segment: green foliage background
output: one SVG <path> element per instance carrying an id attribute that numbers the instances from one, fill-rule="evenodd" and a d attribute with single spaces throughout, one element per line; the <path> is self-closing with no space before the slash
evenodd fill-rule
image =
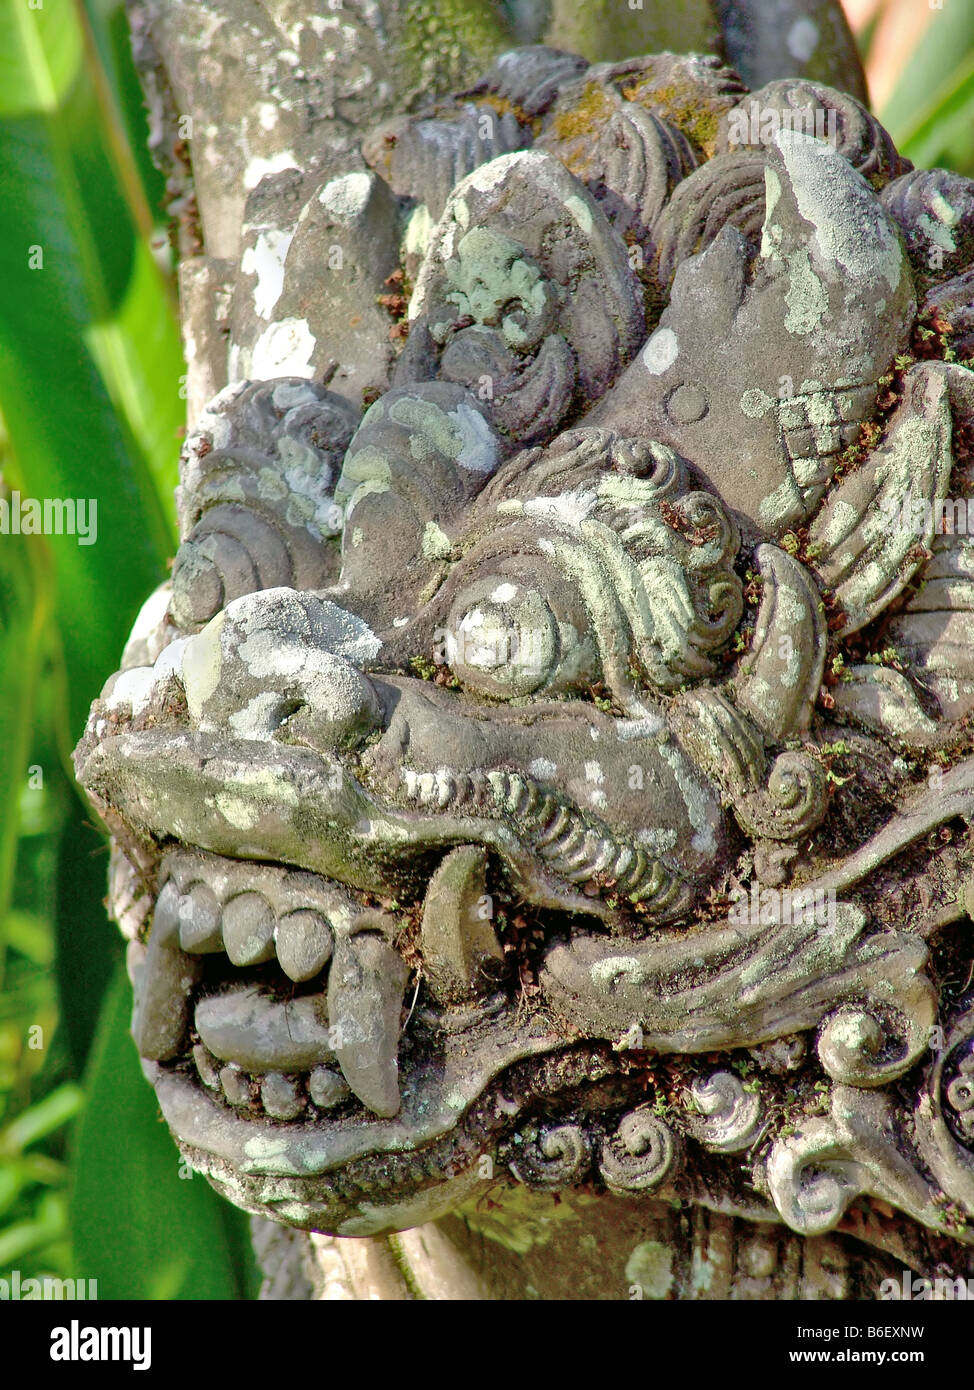
<path id="1" fill-rule="evenodd" d="M 184 408 L 174 283 L 166 255 L 162 180 L 148 158 L 146 125 L 121 0 L 0 0 L 0 486 L 32 497 L 97 498 L 98 544 L 80 547 L 72 536 L 0 538 L 0 1276 L 97 1278 L 100 1298 L 251 1298 L 258 1285 L 244 1218 L 197 1177 L 185 1176 L 127 1034 L 131 1002 L 118 932 L 105 921 L 107 847 L 70 779 L 70 755 L 91 700 L 114 669 L 138 607 L 163 576 L 176 545 L 173 497 Z M 945 165 L 974 176 L 974 4 L 949 0 L 932 21 L 883 116 L 904 153 L 920 165 Z"/>
<path id="2" fill-rule="evenodd" d="M 164 575 L 175 547 L 174 488 L 185 405 L 181 395 L 182 363 L 172 271 L 153 254 L 165 245 L 162 181 L 148 159 L 146 126 L 122 6 L 113 1 L 1 0 L 0 34 L 0 464 L 7 488 L 29 496 L 97 499 L 97 543 L 81 547 L 73 536 L 2 538 L 0 555 L 0 1275 L 96 1278 L 100 1298 L 252 1298 L 258 1285 L 244 1217 L 180 1164 L 127 1034 L 131 1002 L 118 933 L 105 920 L 107 848 L 70 779 L 70 756 L 90 703 L 114 668 L 139 606 Z"/>

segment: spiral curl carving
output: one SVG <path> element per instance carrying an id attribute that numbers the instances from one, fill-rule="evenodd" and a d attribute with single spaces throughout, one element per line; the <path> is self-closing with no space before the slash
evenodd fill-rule
<path id="1" fill-rule="evenodd" d="M 599 1170 L 609 1190 L 619 1193 L 645 1192 L 658 1188 L 673 1172 L 679 1161 L 680 1147 L 675 1133 L 647 1107 L 641 1107 L 624 1115 L 615 1133 L 603 1139 L 599 1161 Z"/>

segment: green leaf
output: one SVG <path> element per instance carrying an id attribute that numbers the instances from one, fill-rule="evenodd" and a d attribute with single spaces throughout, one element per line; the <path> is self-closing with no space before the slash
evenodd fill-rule
<path id="1" fill-rule="evenodd" d="M 7 945 L 13 948 L 35 964 L 44 967 L 49 967 L 53 962 L 53 944 L 48 924 L 40 918 L 28 912 L 12 910 L 6 916 L 4 933 Z"/>
<path id="2" fill-rule="evenodd" d="M 107 843 L 93 825 L 92 812 L 73 794 L 67 801 L 67 820 L 58 842 L 55 888 L 56 965 L 60 1020 L 76 1076 L 82 1075 L 98 1024 L 101 1005 L 122 956 L 122 942 L 119 932 L 107 920 L 104 904 L 109 860 Z"/>
<path id="3" fill-rule="evenodd" d="M 60 1193 L 47 1192 L 38 1203 L 36 1217 L 32 1220 L 26 1220 L 12 1224 L 0 1232 L 0 1269 L 6 1269 L 26 1255 L 44 1248 L 64 1235 L 66 1222 L 66 1212 L 63 1197 Z"/>
<path id="4" fill-rule="evenodd" d="M 179 1153 L 159 1114 L 151 1088 L 145 1081 L 128 1031 L 132 993 L 123 971 L 119 971 L 107 997 L 87 1077 L 88 1102 L 79 1127 L 73 1158 L 72 1226 L 76 1277 L 96 1278 L 100 1298 L 147 1299 L 236 1299 L 253 1297 L 258 1286 L 246 1217 L 218 1196 L 199 1175 L 181 1179 Z"/>
<path id="5" fill-rule="evenodd" d="M 173 495 L 183 406 L 179 393 L 183 363 L 169 294 L 122 190 L 127 187 L 109 153 L 114 144 L 98 96 L 102 86 L 82 60 L 87 52 L 77 12 L 66 0 L 47 0 L 42 10 L 15 3 L 0 9 L 0 276 L 4 289 L 4 311 L 0 318 L 0 399 L 18 468 L 8 480 L 30 498 L 92 500 L 96 507 L 92 545 L 71 534 L 49 538 L 69 689 L 72 737 L 80 733 L 88 704 L 113 669 L 138 606 L 159 581 L 175 543 Z"/>
<path id="6" fill-rule="evenodd" d="M 66 1083 L 24 1111 L 0 1132 L 0 1156 L 20 1155 L 25 1148 L 52 1133 L 77 1115 L 83 1105 L 84 1097 L 82 1090 L 73 1083 Z"/>
<path id="7" fill-rule="evenodd" d="M 971 54 L 974 44 L 974 5 L 950 3 L 932 12 L 925 30 L 880 117 L 890 131 L 899 149 L 920 168 L 947 163 L 965 173 L 974 172 L 974 94 Z"/>
<path id="8" fill-rule="evenodd" d="M 0 926 L 4 922 L 10 902 L 20 827 L 20 802 L 26 784 L 37 682 L 43 653 L 45 625 L 50 621 L 50 583 L 40 564 L 37 545 L 11 544 L 7 537 L 0 537 L 0 747 L 4 751 L 0 759 Z M 3 977 L 3 954 L 0 948 L 0 984 Z"/>
<path id="9" fill-rule="evenodd" d="M 165 192 L 165 178 L 153 161 L 149 146 L 150 134 L 144 96 L 132 58 L 132 40 L 124 0 L 84 0 L 84 8 L 101 69 L 105 75 L 116 120 L 120 127 L 120 141 L 127 144 L 142 187 L 150 221 L 159 222 Z"/>
<path id="10" fill-rule="evenodd" d="M 974 126 L 974 57 L 962 67 L 952 72 L 946 84 L 936 95 L 933 101 L 921 107 L 910 125 L 904 129 L 899 146 L 904 154 L 919 167 L 936 167 L 953 145 L 960 139 L 963 147 L 959 152 L 959 159 L 971 168 L 974 145 L 971 141 L 971 133 Z"/>

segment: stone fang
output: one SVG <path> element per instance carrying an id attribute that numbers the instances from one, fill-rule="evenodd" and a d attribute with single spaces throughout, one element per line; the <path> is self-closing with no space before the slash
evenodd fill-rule
<path id="1" fill-rule="evenodd" d="M 398 1052 L 400 1018 L 408 973 L 407 965 L 379 931 L 358 931 L 355 935 L 338 937 L 329 976 L 328 1005 L 335 1055 L 350 1088 L 364 1105 L 382 1118 L 391 1118 L 399 1111 Z"/>
<path id="2" fill-rule="evenodd" d="M 167 1060 L 178 1053 L 185 1036 L 188 1019 L 188 997 L 200 978 L 203 963 L 180 949 L 178 938 L 180 926 L 179 910 L 180 900 L 175 884 L 166 883 L 160 893 L 153 916 L 153 923 L 133 1019 L 133 1034 L 141 1056 L 157 1061 Z"/>
<path id="3" fill-rule="evenodd" d="M 431 879 L 424 904 L 420 942 L 425 976 L 434 995 L 441 1003 L 461 1003 L 471 1001 L 490 991 L 503 965 L 504 957 L 491 921 L 491 903 L 486 891 L 487 852 L 479 846 L 460 846 L 446 856 Z"/>

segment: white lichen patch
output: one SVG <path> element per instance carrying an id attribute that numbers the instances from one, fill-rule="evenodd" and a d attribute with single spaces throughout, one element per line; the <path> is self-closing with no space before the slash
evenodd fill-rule
<path id="1" fill-rule="evenodd" d="M 677 832 L 672 828 L 644 828 L 637 833 L 636 838 L 637 843 L 649 850 L 654 856 L 660 856 L 674 849 L 678 839 Z"/>
<path id="2" fill-rule="evenodd" d="M 244 274 L 256 276 L 257 280 L 253 293 L 255 313 L 264 320 L 268 320 L 283 291 L 285 259 L 293 237 L 293 232 L 270 228 L 259 233 L 255 245 L 246 249 L 241 260 L 241 270 Z"/>
<path id="3" fill-rule="evenodd" d="M 546 758 L 537 758 L 528 763 L 528 771 L 532 777 L 542 781 L 552 779 L 557 775 L 558 767 L 556 763 Z"/>
<path id="4" fill-rule="evenodd" d="M 517 585 L 509 583 L 502 583 L 493 590 L 490 596 L 492 602 L 500 604 L 508 603 L 516 597 L 518 590 Z"/>
<path id="5" fill-rule="evenodd" d="M 324 186 L 318 196 L 319 203 L 336 219 L 342 221 L 350 221 L 362 214 L 367 206 L 375 178 L 374 174 L 359 171 L 355 171 L 334 179 Z"/>
<path id="6" fill-rule="evenodd" d="M 829 295 L 826 287 L 813 270 L 807 250 L 802 248 L 788 258 L 788 287 L 785 298 L 788 311 L 785 318 L 785 326 L 788 331 L 799 336 L 807 336 L 819 328 L 829 309 Z"/>
<path id="7" fill-rule="evenodd" d="M 565 206 L 576 222 L 587 235 L 591 234 L 593 226 L 593 221 L 590 208 L 582 198 L 577 195 L 572 195 L 565 200 Z"/>
<path id="8" fill-rule="evenodd" d="M 287 169 L 301 168 L 293 152 L 288 149 L 277 153 L 269 157 L 254 156 L 249 159 L 244 172 L 244 186 L 249 191 L 256 187 L 266 175 L 280 172 Z"/>
<path id="9" fill-rule="evenodd" d="M 671 367 L 679 355 L 679 342 L 675 331 L 668 327 L 658 328 L 649 339 L 642 351 L 641 358 L 648 372 L 652 375 L 661 375 Z"/>
<path id="10" fill-rule="evenodd" d="M 852 177 L 848 164 L 824 142 L 794 130 L 780 130 L 774 139 L 782 154 L 800 216 L 814 228 L 814 241 L 820 255 L 826 263 L 836 264 L 863 287 L 873 285 L 881 275 L 894 292 L 899 287 L 903 272 L 903 250 L 887 216 L 864 181 Z M 842 217 L 835 217 L 835 209 L 841 205 L 845 210 Z"/>
<path id="11" fill-rule="evenodd" d="M 541 497 L 531 498 L 524 502 L 523 511 L 526 516 L 539 519 L 544 519 L 560 522 L 570 527 L 575 527 L 588 518 L 598 502 L 598 494 L 593 490 L 581 488 L 551 497 Z"/>
<path id="12" fill-rule="evenodd" d="M 491 474 L 497 466 L 497 442 L 487 421 L 481 413 L 469 405 L 460 403 L 448 416 L 460 433 L 461 445 L 455 459 L 459 465 L 471 472 L 479 474 Z"/>
<path id="13" fill-rule="evenodd" d="M 632 956 L 608 956 L 593 963 L 590 969 L 590 976 L 594 985 L 600 992 L 609 993 L 619 982 L 638 984 L 642 976 L 642 968 L 638 959 Z"/>
<path id="14" fill-rule="evenodd" d="M 777 529 L 801 512 L 801 494 L 792 478 L 786 477 L 774 491 L 763 499 L 759 505 L 759 514 L 762 522 L 772 531 Z"/>
<path id="15" fill-rule="evenodd" d="M 313 371 L 312 362 L 316 341 L 306 320 L 291 317 L 269 325 L 259 337 L 254 347 L 252 358 L 252 372 L 256 379 L 270 379 L 280 376 L 310 377 Z"/>
<path id="16" fill-rule="evenodd" d="M 423 557 L 428 560 L 447 559 L 451 552 L 452 546 L 449 538 L 434 520 L 426 522 L 422 538 L 421 549 Z"/>
<path id="17" fill-rule="evenodd" d="M 683 799 L 689 821 L 694 831 L 690 847 L 709 858 L 717 853 L 716 831 L 720 822 L 710 787 L 700 780 L 690 763 L 673 744 L 660 745 L 660 753 L 672 771 L 674 779 Z"/>
<path id="18" fill-rule="evenodd" d="M 760 388 L 750 388 L 743 393 L 740 402 L 740 406 L 743 414 L 747 417 L 753 419 L 763 418 L 775 405 L 774 399 Z"/>
<path id="19" fill-rule="evenodd" d="M 230 791 L 219 791 L 214 798 L 216 808 L 226 821 L 239 830 L 251 831 L 260 819 L 260 809 L 252 802 Z"/>
<path id="20" fill-rule="evenodd" d="M 956 242 L 951 230 L 951 224 L 927 214 L 921 214 L 916 223 L 928 240 L 948 253 L 954 253 L 957 249 Z M 945 199 L 940 201 L 945 204 Z"/>

